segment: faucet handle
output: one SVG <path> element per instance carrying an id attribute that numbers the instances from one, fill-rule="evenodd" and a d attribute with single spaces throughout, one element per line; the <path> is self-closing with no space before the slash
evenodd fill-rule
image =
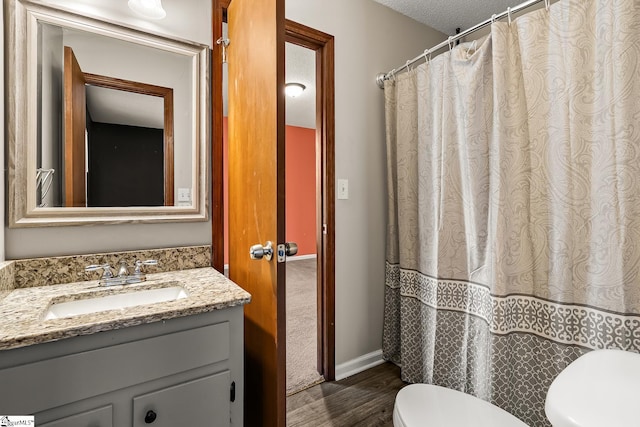
<path id="1" fill-rule="evenodd" d="M 97 265 L 99 264 L 89 265 L 85 267 L 85 272 L 95 271 L 101 269 L 103 270 L 102 280 L 103 279 L 113 278 L 113 273 L 111 269 L 111 266 L 107 263 L 108 264 Z"/>
<path id="2" fill-rule="evenodd" d="M 158 265 L 158 261 L 156 260 L 150 259 L 145 261 L 137 260 L 135 263 L 135 269 L 134 274 L 139 275 L 137 274 L 142 274 L 142 265 Z"/>

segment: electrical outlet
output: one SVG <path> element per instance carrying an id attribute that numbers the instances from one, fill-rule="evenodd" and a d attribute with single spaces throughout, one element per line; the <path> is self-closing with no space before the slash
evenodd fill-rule
<path id="1" fill-rule="evenodd" d="M 180 202 L 191 202 L 191 192 L 190 188 L 178 188 L 178 194 L 177 201 Z"/>

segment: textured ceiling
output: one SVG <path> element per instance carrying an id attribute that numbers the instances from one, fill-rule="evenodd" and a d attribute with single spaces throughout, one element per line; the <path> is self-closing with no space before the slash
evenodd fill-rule
<path id="1" fill-rule="evenodd" d="M 454 35 L 456 28 L 461 28 L 462 31 L 490 18 L 494 14 L 501 13 L 509 7 L 516 6 L 525 0 L 373 0 L 399 12 L 448 35 Z"/>

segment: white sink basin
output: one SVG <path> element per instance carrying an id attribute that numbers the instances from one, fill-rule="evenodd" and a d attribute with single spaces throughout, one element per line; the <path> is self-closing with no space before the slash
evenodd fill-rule
<path id="1" fill-rule="evenodd" d="M 173 286 L 160 288 L 139 290 L 115 294 L 92 297 L 77 300 L 54 303 L 50 305 L 45 313 L 45 320 L 70 317 L 85 314 L 151 304 L 179 300 L 188 296 L 185 290 L 180 286 Z"/>

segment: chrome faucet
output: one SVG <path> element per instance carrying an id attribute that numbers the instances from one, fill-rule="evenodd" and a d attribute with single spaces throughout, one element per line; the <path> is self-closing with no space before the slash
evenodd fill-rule
<path id="1" fill-rule="evenodd" d="M 95 265 L 90 265 L 85 267 L 86 272 L 102 269 L 103 273 L 99 283 L 100 286 L 109 286 L 130 284 L 142 282 L 146 280 L 146 274 L 142 270 L 142 265 L 158 265 L 158 260 L 147 260 L 143 261 L 137 260 L 135 264 L 134 274 L 130 274 L 125 260 L 121 260 L 117 275 L 113 275 L 113 270 L 109 264 Z"/>
<path id="2" fill-rule="evenodd" d="M 123 277 L 127 277 L 129 274 L 128 268 L 125 260 L 121 260 L 120 262 L 120 266 L 118 270 L 117 276 L 122 278 Z"/>

